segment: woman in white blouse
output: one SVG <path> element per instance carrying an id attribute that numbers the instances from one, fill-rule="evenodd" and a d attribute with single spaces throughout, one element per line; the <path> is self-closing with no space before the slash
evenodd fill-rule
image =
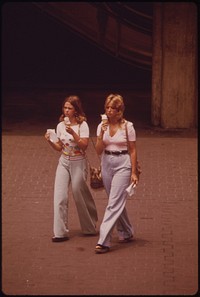
<path id="1" fill-rule="evenodd" d="M 80 99 L 78 96 L 69 96 L 64 101 L 62 107 L 62 113 L 59 124 L 57 126 L 56 132 L 58 140 L 57 142 L 51 142 L 50 135 L 47 131 L 45 137 L 49 144 L 56 150 L 62 152 L 59 161 L 56 172 L 54 188 L 54 227 L 53 225 L 54 235 L 51 241 L 56 242 L 61 242 L 69 239 L 68 216 L 68 210 L 69 188 L 70 182 L 72 187 L 72 191 L 76 206 L 82 231 L 86 235 L 96 235 L 96 223 L 98 219 L 95 203 L 86 182 L 87 174 L 87 163 L 85 155 L 85 152 L 87 148 L 89 139 L 89 129 L 84 112 L 83 112 Z"/>
<path id="2" fill-rule="evenodd" d="M 99 155 L 101 155 L 101 169 L 103 182 L 109 199 L 100 228 L 100 234 L 98 242 L 95 249 L 95 253 L 104 253 L 110 251 L 111 241 L 111 234 L 114 227 L 116 225 L 120 243 L 121 242 L 128 242 L 133 239 L 133 229 L 128 217 L 125 206 L 127 197 L 126 189 L 132 181 L 136 186 L 138 182 L 138 176 L 136 172 L 137 153 L 136 150 L 136 136 L 134 127 L 132 122 L 128 122 L 123 118 L 124 108 L 124 101 L 121 95 L 115 94 L 111 94 L 106 98 L 105 105 L 105 113 L 107 117 L 107 121 L 103 120 L 97 127 L 97 135 L 96 150 Z"/>

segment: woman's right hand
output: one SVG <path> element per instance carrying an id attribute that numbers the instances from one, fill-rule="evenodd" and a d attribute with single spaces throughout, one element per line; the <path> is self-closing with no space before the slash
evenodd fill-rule
<path id="1" fill-rule="evenodd" d="M 104 121 L 106 122 L 102 122 L 101 128 L 102 132 L 105 132 L 107 130 L 108 126 L 108 121 Z"/>
<path id="2" fill-rule="evenodd" d="M 50 141 L 50 133 L 48 132 L 46 132 L 45 135 L 46 140 L 49 141 Z"/>
<path id="3" fill-rule="evenodd" d="M 48 132 L 46 132 L 44 136 L 47 141 L 51 147 L 52 147 L 57 151 L 61 151 L 62 149 L 62 143 L 59 139 L 58 142 L 55 142 L 57 143 L 51 141 L 50 138 L 50 133 Z"/>

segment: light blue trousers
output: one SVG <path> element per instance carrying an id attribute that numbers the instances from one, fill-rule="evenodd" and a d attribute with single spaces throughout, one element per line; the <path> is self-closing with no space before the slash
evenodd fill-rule
<path id="1" fill-rule="evenodd" d="M 126 238 L 133 235 L 133 229 L 129 220 L 125 206 L 127 198 L 127 194 L 124 190 L 130 185 L 131 169 L 131 163 L 129 154 L 121 155 L 107 155 L 103 153 L 101 159 L 102 172 L 102 176 L 105 188 L 108 195 L 108 204 L 106 208 L 104 216 L 100 228 L 100 234 L 98 244 L 110 246 L 112 230 L 116 226 L 119 238 Z"/>
<path id="2" fill-rule="evenodd" d="M 69 189 L 70 181 L 72 186 L 72 192 L 75 202 L 79 218 L 81 229 L 84 234 L 96 234 L 96 223 L 98 219 L 95 203 L 86 182 L 87 174 L 87 163 L 85 158 L 80 160 L 70 160 L 62 154 L 59 160 L 56 172 L 54 188 L 54 223 L 53 230 L 56 237 L 68 236 L 69 229 L 68 226 L 68 209 Z"/>

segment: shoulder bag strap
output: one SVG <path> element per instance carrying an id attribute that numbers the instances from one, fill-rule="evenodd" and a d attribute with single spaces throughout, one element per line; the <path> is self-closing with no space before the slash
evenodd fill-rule
<path id="1" fill-rule="evenodd" d="M 138 177 L 139 179 L 139 175 L 140 175 L 142 171 L 141 170 L 141 166 L 140 168 L 139 162 L 140 161 L 136 160 L 136 168 Z M 126 121 L 125 124 L 126 135 L 127 141 L 127 147 L 129 151 L 129 144 L 128 131 L 127 127 L 128 121 Z"/>
<path id="2" fill-rule="evenodd" d="M 127 127 L 128 121 L 126 121 L 125 124 L 126 140 L 127 140 L 127 149 L 129 152 L 129 143 L 128 132 L 128 128 Z"/>

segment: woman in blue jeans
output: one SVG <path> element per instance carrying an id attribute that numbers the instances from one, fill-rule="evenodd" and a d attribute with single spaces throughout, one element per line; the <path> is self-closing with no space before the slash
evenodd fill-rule
<path id="1" fill-rule="evenodd" d="M 56 132 L 58 140 L 55 142 L 51 142 L 50 135 L 47 131 L 45 137 L 49 144 L 56 150 L 61 152 L 56 172 L 54 188 L 54 222 L 53 227 L 54 235 L 52 239 L 53 242 L 61 242 L 69 239 L 68 212 L 69 188 L 71 182 L 72 191 L 76 206 L 82 231 L 86 235 L 96 235 L 96 223 L 98 219 L 95 203 L 86 182 L 87 174 L 87 163 L 85 153 L 88 145 L 89 137 L 89 128 L 84 113 L 82 109 L 81 102 L 78 96 L 69 96 L 64 100 L 62 108 L 62 113 L 59 124 L 57 126 Z"/>
<path id="2" fill-rule="evenodd" d="M 101 155 L 101 168 L 103 181 L 108 197 L 108 202 L 100 229 L 100 233 L 98 243 L 95 248 L 95 253 L 104 253 L 110 251 L 111 241 L 111 236 L 114 226 L 116 226 L 120 242 L 127 242 L 133 239 L 133 229 L 128 217 L 125 206 L 127 197 L 126 189 L 132 181 L 136 186 L 138 183 L 138 176 L 136 170 L 137 155 L 136 148 L 136 136 L 134 127 L 132 122 L 128 122 L 123 118 L 124 108 L 124 101 L 121 95 L 117 94 L 111 94 L 106 98 L 105 105 L 105 112 L 104 119 L 107 116 L 107 120 L 103 119 L 97 128 L 97 135 L 96 150 L 99 155 Z"/>

